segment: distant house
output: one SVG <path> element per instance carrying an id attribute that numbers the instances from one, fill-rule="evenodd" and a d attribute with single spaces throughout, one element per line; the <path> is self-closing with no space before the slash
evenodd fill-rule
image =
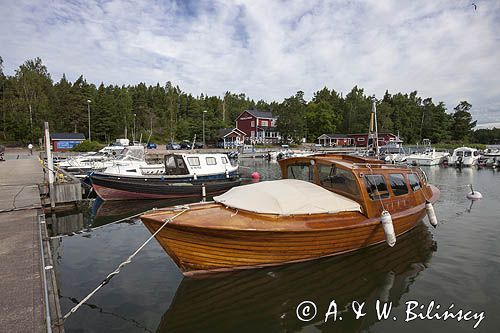
<path id="1" fill-rule="evenodd" d="M 227 128 L 219 130 L 219 147 L 226 148 L 234 148 L 243 145 L 245 141 L 246 135 L 243 131 L 237 128 L 229 129 L 231 128 Z"/>
<path id="2" fill-rule="evenodd" d="M 276 117 L 269 111 L 263 111 L 253 109 L 249 110 L 246 110 L 239 115 L 236 119 L 236 128 L 244 133 L 248 142 L 252 144 L 259 143 L 277 143 L 280 141 L 281 137 L 276 128 Z"/>
<path id="3" fill-rule="evenodd" d="M 318 143 L 324 146 L 354 146 L 365 147 L 372 144 L 368 142 L 369 134 L 367 133 L 355 133 L 353 134 L 324 134 L 318 137 Z M 378 133 L 378 140 L 379 146 L 383 146 L 391 142 L 399 144 L 403 142 L 398 136 L 391 133 Z"/>
<path id="4" fill-rule="evenodd" d="M 354 134 L 349 134 L 347 135 L 348 137 L 353 139 L 354 140 L 353 144 L 356 146 L 366 146 L 369 144 L 368 141 L 369 134 L 367 133 L 356 133 Z M 390 142 L 394 142 L 398 140 L 400 140 L 398 136 L 391 133 L 378 133 L 378 142 L 379 146 L 382 146 L 387 144 Z"/>
<path id="5" fill-rule="evenodd" d="M 79 144 L 86 139 L 83 133 L 52 133 L 50 137 L 53 152 L 54 151 L 62 151 L 71 150 L 75 146 Z"/>
<path id="6" fill-rule="evenodd" d="M 348 146 L 353 145 L 354 141 L 351 137 L 350 139 L 346 134 L 324 134 L 319 137 L 318 138 L 318 143 L 325 147 L 346 146 Z"/>

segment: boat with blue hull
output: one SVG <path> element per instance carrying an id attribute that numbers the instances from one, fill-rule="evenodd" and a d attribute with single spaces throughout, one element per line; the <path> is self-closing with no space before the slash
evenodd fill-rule
<path id="1" fill-rule="evenodd" d="M 89 176 L 94 190 L 103 200 L 154 199 L 159 199 L 209 196 L 222 193 L 235 186 L 240 185 L 241 181 L 238 172 L 238 166 L 232 165 L 225 154 L 170 154 L 165 156 L 165 167 L 163 172 L 152 174 L 144 174 L 142 169 L 133 167 L 127 168 L 109 168 L 103 173 L 94 173 Z"/>

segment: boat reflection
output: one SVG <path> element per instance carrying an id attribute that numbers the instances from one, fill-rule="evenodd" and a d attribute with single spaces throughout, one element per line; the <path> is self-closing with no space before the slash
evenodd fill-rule
<path id="1" fill-rule="evenodd" d="M 155 208 L 162 208 L 171 206 L 182 205 L 201 201 L 201 198 L 193 197 L 195 198 L 181 198 L 173 199 L 151 200 L 121 200 L 105 201 L 100 198 L 96 198 L 93 203 L 92 210 L 92 221 L 91 228 L 102 226 L 124 218 L 130 217 Z"/>
<path id="2" fill-rule="evenodd" d="M 255 332 L 298 331 L 307 326 L 313 325 L 317 330 L 355 332 L 365 329 L 377 322 L 375 311 L 370 312 L 361 320 L 355 320 L 352 310 L 342 314 L 343 320 L 324 323 L 324 316 L 331 301 L 335 300 L 339 310 L 347 309 L 352 301 L 367 302 L 366 307 L 372 310 L 377 299 L 383 301 L 391 301 L 396 308 L 402 295 L 406 293 L 418 274 L 425 269 L 427 263 L 436 249 L 436 245 L 427 227 L 421 222 L 412 230 L 399 238 L 393 249 L 384 244 L 360 250 L 351 254 L 303 263 L 265 269 L 250 270 L 223 275 L 209 276 L 204 279 L 195 279 L 185 278 L 180 285 L 172 303 L 162 318 L 157 332 L 171 332 L 248 331 Z M 305 300 L 313 301 L 317 305 L 318 313 L 314 320 L 305 323 L 297 319 L 296 306 Z"/>

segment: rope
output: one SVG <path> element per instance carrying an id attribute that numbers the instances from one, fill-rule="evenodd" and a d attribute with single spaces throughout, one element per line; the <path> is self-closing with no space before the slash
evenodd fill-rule
<path id="1" fill-rule="evenodd" d="M 98 291 L 104 286 L 109 283 L 111 279 L 115 276 L 120 273 L 121 268 L 122 268 L 131 262 L 134 257 L 161 231 L 167 224 L 185 212 L 190 208 L 185 206 L 185 209 L 170 218 L 167 218 L 160 228 L 147 239 L 138 249 L 123 262 L 112 272 L 90 293 L 84 298 L 75 306 L 67 313 L 62 317 L 62 321 L 65 321 L 70 315 L 74 313 L 88 300 Z"/>

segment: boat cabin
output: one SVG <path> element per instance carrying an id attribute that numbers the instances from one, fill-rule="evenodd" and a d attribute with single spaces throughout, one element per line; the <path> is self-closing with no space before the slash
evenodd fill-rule
<path id="1" fill-rule="evenodd" d="M 231 164 L 227 155 L 225 154 L 169 154 L 164 157 L 165 167 L 165 174 L 168 176 L 185 176 L 189 175 L 195 177 L 215 175 L 231 175 L 237 172 L 238 167 Z"/>
<path id="2" fill-rule="evenodd" d="M 392 214 L 408 209 L 426 201 L 432 195 L 425 186 L 427 183 L 425 175 L 421 169 L 404 166 L 388 165 L 375 159 L 335 154 L 327 154 L 304 157 L 291 158 L 279 161 L 283 178 L 304 180 L 318 185 L 357 202 L 362 206 L 363 212 L 367 217 L 378 217 L 384 209 Z"/>

